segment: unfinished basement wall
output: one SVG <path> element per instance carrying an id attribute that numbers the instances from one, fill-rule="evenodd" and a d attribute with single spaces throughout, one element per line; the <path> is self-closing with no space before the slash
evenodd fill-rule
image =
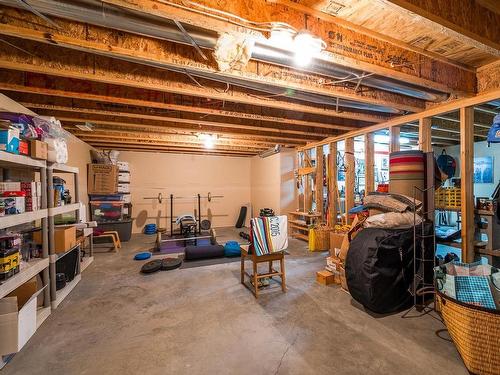
<path id="1" fill-rule="evenodd" d="M 296 195 L 296 190 L 294 186 L 294 172 L 295 150 L 291 149 L 286 149 L 277 154 L 264 158 L 256 156 L 251 159 L 251 200 L 253 211 L 253 216 L 258 216 L 260 208 L 272 208 L 278 214 L 285 215 L 290 211 L 295 211 L 297 202 Z"/>
<path id="2" fill-rule="evenodd" d="M 215 198 L 209 203 L 203 198 L 201 209 L 202 219 L 209 217 L 214 227 L 234 226 L 238 217 L 240 207 L 249 204 L 251 195 L 250 190 L 250 158 L 158 153 L 132 152 L 120 152 L 119 161 L 129 162 L 131 174 L 132 215 L 134 219 L 133 232 L 140 233 L 146 223 L 155 223 L 161 227 L 169 227 L 170 202 L 168 198 L 171 193 L 175 196 L 192 197 L 199 193 L 206 197 L 209 191 L 213 195 L 223 195 L 223 198 Z M 173 215 L 192 214 L 197 210 L 197 202 L 195 198 L 175 200 Z M 156 197 L 161 192 L 165 200 L 160 204 L 155 200 L 145 200 L 144 197 Z"/>

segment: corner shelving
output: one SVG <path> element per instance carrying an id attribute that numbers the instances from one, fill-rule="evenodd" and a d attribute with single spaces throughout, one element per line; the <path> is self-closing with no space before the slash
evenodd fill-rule
<path id="1" fill-rule="evenodd" d="M 0 298 L 2 298 L 8 294 L 13 291 L 19 286 L 25 283 L 48 267 L 49 263 L 49 258 L 41 258 L 39 259 L 34 259 L 28 262 L 26 266 L 20 270 L 17 274 L 11 277 L 4 281 L 0 282 Z"/>

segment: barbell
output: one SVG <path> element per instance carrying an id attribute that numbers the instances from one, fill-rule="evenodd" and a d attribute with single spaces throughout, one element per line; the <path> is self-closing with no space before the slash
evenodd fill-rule
<path id="1" fill-rule="evenodd" d="M 162 234 L 158 230 L 156 240 L 156 246 L 158 250 L 163 242 L 164 243 L 179 241 L 186 241 L 202 239 L 210 239 L 211 246 L 212 245 L 216 245 L 217 243 L 216 237 L 216 233 L 215 229 L 211 228 L 209 232 L 209 235 L 199 236 L 188 237 L 176 238 L 163 239 L 161 238 Z"/>
<path id="2" fill-rule="evenodd" d="M 214 198 L 222 198 L 225 196 L 221 195 L 212 195 L 209 191 L 207 195 L 208 196 L 201 196 L 197 195 L 188 197 L 178 196 L 173 196 L 172 199 L 183 199 L 200 198 L 207 199 L 209 203 Z M 142 199 L 153 200 L 157 200 L 160 205 L 162 203 L 164 198 L 163 197 L 162 193 L 160 192 L 157 197 L 145 197 Z"/>

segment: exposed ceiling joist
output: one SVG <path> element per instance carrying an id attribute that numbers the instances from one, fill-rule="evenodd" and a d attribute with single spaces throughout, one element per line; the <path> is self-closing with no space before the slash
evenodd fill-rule
<path id="1" fill-rule="evenodd" d="M 430 25 L 451 37 L 464 42 L 495 56 L 500 57 L 500 27 L 491 27 L 491 25 L 500 25 L 500 15 L 491 11 L 487 8 L 482 6 L 475 1 L 467 0 L 385 0 L 386 3 L 391 3 L 398 7 L 402 12 L 411 12 L 410 16 L 419 17 L 419 22 Z"/>
<path id="2" fill-rule="evenodd" d="M 202 132 L 214 134 L 225 134 L 232 135 L 233 133 L 250 138 L 257 137 L 260 139 L 266 138 L 264 139 L 276 140 L 276 143 L 291 141 L 296 141 L 304 143 L 310 138 L 318 140 L 323 138 L 316 136 L 295 136 L 288 133 L 277 134 L 260 131 L 248 131 L 237 129 L 232 130 L 227 128 L 221 128 L 197 127 L 193 126 L 181 127 L 182 124 L 154 124 L 150 122 L 139 123 L 135 122 L 127 122 L 104 120 L 99 119 L 99 120 L 94 119 L 89 122 L 101 125 L 121 127 L 126 127 L 140 129 L 144 127 L 159 129 L 165 129 L 196 132 Z M 82 124 L 86 120 L 76 117 L 58 117 L 64 124 Z"/>
<path id="3" fill-rule="evenodd" d="M 70 112 L 120 117 L 131 118 L 135 118 L 182 123 L 188 123 L 212 126 L 218 126 L 222 123 L 193 119 L 187 119 L 180 117 L 174 117 L 158 115 L 150 115 L 142 113 L 135 113 L 131 111 L 105 110 L 100 110 L 81 107 L 72 107 L 44 104 L 25 102 L 20 103 L 26 107 L 38 110 L 44 110 Z M 335 133 L 339 131 L 352 130 L 358 128 L 339 125 L 334 125 L 315 127 L 307 127 L 303 131 L 294 129 L 300 129 L 300 127 L 291 126 L 292 124 L 280 122 L 274 125 L 268 124 L 268 126 L 262 125 L 256 125 L 263 130 L 270 129 L 280 129 L 287 132 L 301 134 L 326 135 L 329 133 Z M 237 126 L 242 129 L 248 129 L 243 124 L 227 122 L 222 122 L 223 125 L 228 127 Z M 326 129 L 319 132 L 314 132 L 318 129 Z"/>
<path id="4" fill-rule="evenodd" d="M 44 45 L 43 47 L 30 45 L 37 50 L 43 50 L 43 57 L 32 58 L 13 48 L 0 44 L 0 68 L 17 71 L 37 73 L 60 77 L 85 81 L 90 81 L 130 87 L 204 98 L 209 98 L 222 102 L 226 101 L 286 110 L 297 111 L 325 116 L 340 117 L 366 121 L 379 122 L 383 121 L 384 117 L 371 114 L 359 113 L 342 110 L 337 111 L 334 107 L 336 101 L 332 100 L 332 107 L 309 105 L 290 100 L 290 96 L 282 99 L 271 98 L 232 88 L 226 92 L 227 87 L 223 85 L 211 85 L 207 83 L 202 87 L 190 82 L 188 78 L 180 74 L 103 57 L 70 50 L 58 49 L 53 50 L 53 46 Z"/>
<path id="5" fill-rule="evenodd" d="M 180 72 L 185 72 L 194 76 L 250 87 L 250 83 L 262 85 L 263 91 L 280 90 L 284 94 L 293 90 L 297 92 L 322 96 L 341 100 L 343 106 L 364 105 L 380 112 L 399 113 L 403 111 L 416 112 L 424 109 L 424 101 L 372 88 L 358 94 L 356 86 L 342 87 L 325 84 L 332 80 L 314 74 L 297 72 L 290 69 L 258 61 L 252 61 L 238 71 L 219 72 L 214 58 L 207 62 L 192 53 L 192 48 L 165 41 L 73 22 L 58 20 L 61 29 L 36 30 L 41 26 L 29 23 L 19 26 L 4 23 L 0 24 L 0 34 L 68 48 L 157 68 Z M 66 35 L 65 29 L 70 27 L 75 37 Z M 33 17 L 24 11 L 23 18 Z M 112 37 L 114 33 L 119 34 L 119 38 Z M 2 19 L 7 23 L 5 14 Z M 12 18 L 7 22 L 15 22 Z"/>
<path id="6" fill-rule="evenodd" d="M 423 86 L 446 92 L 473 93 L 475 76 L 472 72 L 430 58 L 417 52 L 404 49 L 399 46 L 375 38 L 371 35 L 361 34 L 359 29 L 355 31 L 340 24 L 323 19 L 316 18 L 281 1 L 273 1 L 255 0 L 250 7 L 246 0 L 205 0 L 202 5 L 256 22 L 285 22 L 299 30 L 306 28 L 314 34 L 322 38 L 327 44 L 327 50 L 323 58 L 328 61 L 348 67 L 355 68 Z M 223 20 L 204 16 L 186 9 L 181 1 L 160 2 L 149 0 L 105 0 L 106 3 L 156 16 L 177 20 L 195 26 L 223 32 L 252 33 L 249 29 L 236 25 L 237 21 L 231 22 L 226 15 Z M 433 69 L 441 71 L 442 75 L 437 76 L 431 73 Z"/>
<path id="7" fill-rule="evenodd" d="M 258 154 L 252 153 L 238 153 L 218 151 L 194 150 L 189 150 L 179 149 L 168 147 L 162 147 L 158 146 L 152 147 L 140 147 L 132 145 L 109 145 L 105 143 L 100 144 L 96 143 L 93 146 L 100 149 L 107 150 L 113 150 L 124 151 L 137 152 L 160 153 L 186 154 L 190 155 L 207 156 L 214 156 L 237 157 L 250 157 Z"/>

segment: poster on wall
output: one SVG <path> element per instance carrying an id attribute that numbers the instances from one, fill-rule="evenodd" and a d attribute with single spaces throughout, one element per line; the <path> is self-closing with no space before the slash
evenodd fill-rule
<path id="1" fill-rule="evenodd" d="M 489 156 L 484 157 L 474 157 L 474 183 L 493 183 L 494 174 L 493 165 L 493 157 Z"/>

